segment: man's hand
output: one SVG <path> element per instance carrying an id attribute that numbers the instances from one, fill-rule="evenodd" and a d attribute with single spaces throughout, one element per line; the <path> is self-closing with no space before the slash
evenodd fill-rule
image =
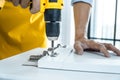
<path id="1" fill-rule="evenodd" d="M 88 22 L 90 12 L 90 8 L 91 8 L 90 4 L 89 4 L 82 2 L 76 2 L 78 3 L 74 3 L 73 6 L 74 13 L 75 25 L 75 41 L 74 46 L 76 53 L 80 54 L 82 55 L 84 51 L 84 50 L 88 50 L 99 51 L 103 53 L 105 57 L 110 57 L 108 50 L 110 50 L 114 52 L 119 56 L 120 56 L 120 50 L 113 46 L 113 45 L 106 43 L 99 43 L 92 40 L 87 39 L 85 38 L 86 26 Z"/>
<path id="2" fill-rule="evenodd" d="M 14 6 L 18 6 L 20 4 L 22 8 L 26 8 L 30 6 L 30 2 L 32 2 L 32 8 L 30 10 L 31 13 L 36 13 L 40 11 L 40 0 L 8 0 L 13 3 Z"/>
<path id="3" fill-rule="evenodd" d="M 75 41 L 74 47 L 76 51 L 76 53 L 82 55 L 84 50 L 88 49 L 87 50 L 99 51 L 103 53 L 105 57 L 110 57 L 109 52 L 106 50 L 110 50 L 116 53 L 118 57 L 119 55 L 120 57 L 120 50 L 116 48 L 116 47 L 111 44 L 105 43 L 99 43 L 92 40 L 91 40 L 84 38 L 85 39 L 81 39 L 77 41 Z"/>

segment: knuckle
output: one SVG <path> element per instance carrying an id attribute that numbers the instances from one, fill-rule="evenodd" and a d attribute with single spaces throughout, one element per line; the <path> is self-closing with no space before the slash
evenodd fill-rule
<path id="1" fill-rule="evenodd" d="M 18 6 L 19 5 L 19 1 L 15 0 L 8 0 L 12 2 L 14 6 Z"/>
<path id="2" fill-rule="evenodd" d="M 20 4 L 18 3 L 13 2 L 14 7 L 15 6 L 18 6 Z"/>
<path id="3" fill-rule="evenodd" d="M 108 45 L 109 47 L 113 46 L 110 42 Z"/>
<path id="4" fill-rule="evenodd" d="M 105 50 L 105 46 L 103 44 L 99 44 L 99 48 L 103 50 L 104 48 Z"/>
<path id="5" fill-rule="evenodd" d="M 27 8 L 27 5 L 21 4 L 22 9 L 23 8 Z"/>
<path id="6" fill-rule="evenodd" d="M 36 13 L 40 11 L 40 8 L 33 8 L 30 10 L 32 14 Z"/>
<path id="7" fill-rule="evenodd" d="M 110 43 L 102 43 L 107 47 L 111 47 L 114 46 Z"/>
<path id="8" fill-rule="evenodd" d="M 20 4 L 22 8 L 27 8 L 29 5 L 29 0 L 22 0 Z"/>

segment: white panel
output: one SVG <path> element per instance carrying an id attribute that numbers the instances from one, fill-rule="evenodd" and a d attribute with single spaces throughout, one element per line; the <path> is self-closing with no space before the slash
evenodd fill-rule
<path id="1" fill-rule="evenodd" d="M 92 52 L 84 52 L 84 55 L 83 56 L 75 54 L 72 52 L 71 54 L 70 50 L 71 52 L 71 48 L 68 48 L 64 49 L 58 49 L 57 52 L 60 53 L 57 57 L 50 57 L 48 56 L 44 57 L 38 61 L 38 67 L 43 68 L 47 68 L 67 70 L 80 71 L 96 72 L 101 73 L 120 74 L 120 57 L 119 57 L 112 53 L 110 53 L 111 57 L 112 58 L 108 58 L 104 57 L 102 53 L 94 52 L 90 53 Z"/>

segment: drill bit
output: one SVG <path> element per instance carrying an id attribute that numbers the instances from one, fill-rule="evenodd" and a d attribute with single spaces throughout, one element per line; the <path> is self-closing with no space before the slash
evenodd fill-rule
<path id="1" fill-rule="evenodd" d="M 52 40 L 51 42 L 52 52 L 51 50 L 51 55 L 54 55 L 54 40 Z"/>

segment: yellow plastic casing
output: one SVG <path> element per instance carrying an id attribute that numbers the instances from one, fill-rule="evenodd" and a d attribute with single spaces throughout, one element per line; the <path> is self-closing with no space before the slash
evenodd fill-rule
<path id="1" fill-rule="evenodd" d="M 57 2 L 49 2 L 49 0 L 41 0 L 41 12 L 44 12 L 45 9 L 62 9 L 63 7 L 63 0 L 57 0 Z"/>

